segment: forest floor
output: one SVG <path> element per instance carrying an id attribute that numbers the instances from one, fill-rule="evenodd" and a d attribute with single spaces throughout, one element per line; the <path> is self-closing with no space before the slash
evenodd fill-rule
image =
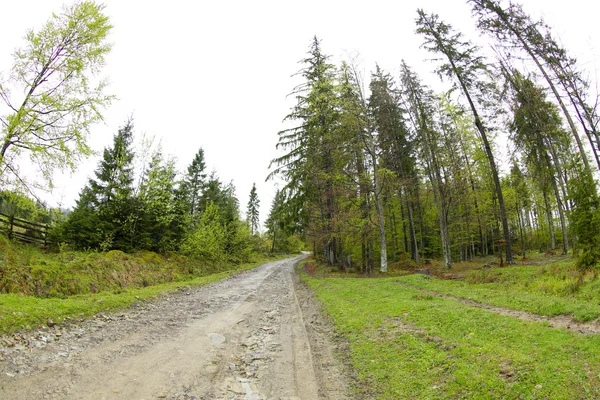
<path id="1" fill-rule="evenodd" d="M 32 332 L 12 334 L 0 338 L 0 399 L 188 399 L 350 399 L 348 369 L 334 354 L 342 344 L 332 341 L 334 334 L 328 321 L 323 318 L 309 288 L 299 280 L 294 268 L 303 255 L 294 258 L 267 263 L 258 268 L 206 286 L 180 289 L 149 301 L 139 301 L 134 306 L 115 313 L 101 313 L 92 318 L 40 328 Z"/>

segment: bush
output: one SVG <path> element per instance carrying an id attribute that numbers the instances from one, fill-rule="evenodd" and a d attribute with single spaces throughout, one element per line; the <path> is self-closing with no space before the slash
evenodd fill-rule
<path id="1" fill-rule="evenodd" d="M 211 202 L 202 215 L 197 225 L 185 238 L 180 249 L 183 254 L 202 261 L 220 264 L 225 261 L 225 250 L 227 233 L 220 220 L 219 208 Z"/>

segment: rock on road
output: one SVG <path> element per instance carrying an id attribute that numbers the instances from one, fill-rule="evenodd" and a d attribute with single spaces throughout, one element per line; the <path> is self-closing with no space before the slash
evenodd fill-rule
<path id="1" fill-rule="evenodd" d="M 295 265 L 303 256 L 293 258 L 267 263 L 258 268 L 206 286 L 172 292 L 152 301 L 140 302 L 131 308 L 117 313 L 98 315 L 94 318 L 69 326 L 46 328 L 26 336 L 5 338 L 0 345 L 0 399 L 202 399 L 350 399 L 344 366 L 333 354 L 329 328 L 319 313 L 309 289 L 299 282 L 295 272 Z"/>

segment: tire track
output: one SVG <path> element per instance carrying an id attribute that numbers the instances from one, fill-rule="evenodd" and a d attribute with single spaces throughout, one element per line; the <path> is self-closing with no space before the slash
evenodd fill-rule
<path id="1" fill-rule="evenodd" d="M 566 329 L 581 334 L 600 334 L 600 326 L 597 321 L 583 322 L 575 321 L 571 315 L 546 316 L 524 311 L 495 306 L 468 299 L 457 297 L 434 291 L 422 288 L 403 282 L 396 282 L 399 284 L 432 296 L 438 297 L 459 302 L 474 308 L 484 309 L 495 313 L 499 315 L 508 316 L 524 321 L 539 322 L 543 322 L 547 323 L 549 327 Z"/>

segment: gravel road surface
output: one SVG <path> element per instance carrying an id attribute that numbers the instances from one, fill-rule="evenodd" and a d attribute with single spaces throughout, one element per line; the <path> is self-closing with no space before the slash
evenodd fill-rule
<path id="1" fill-rule="evenodd" d="M 100 314 L 90 319 L 0 338 L 0 399 L 288 399 L 349 399 L 347 367 L 333 354 L 337 348 L 330 325 L 322 316 L 309 288 L 300 282 L 294 267 L 303 256 L 293 258 L 268 263 L 256 269 L 210 285 L 172 292 L 151 301 L 140 302 L 129 309 L 114 313 Z"/>

